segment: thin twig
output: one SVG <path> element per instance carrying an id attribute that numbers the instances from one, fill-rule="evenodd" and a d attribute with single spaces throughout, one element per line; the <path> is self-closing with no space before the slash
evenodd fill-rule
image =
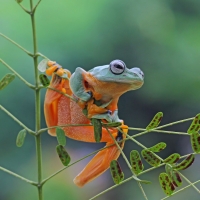
<path id="1" fill-rule="evenodd" d="M 28 183 L 32 185 L 37 186 L 37 183 L 23 177 L 15 173 L 0 166 L 0 170 L 1 170 L 7 173 L 20 179 L 27 182 Z"/>
<path id="2" fill-rule="evenodd" d="M 162 200 L 164 200 L 170 198 L 172 196 L 173 196 L 178 193 L 192 186 L 191 184 L 189 185 L 188 185 L 182 188 L 175 192 L 170 196 L 167 196 L 161 199 Z M 192 183 L 193 185 L 199 183 L 200 181 L 200 180 L 197 181 Z"/>
<path id="3" fill-rule="evenodd" d="M 42 1 L 40 0 L 39 0 L 35 6 L 32 10 L 32 14 L 34 14 L 36 10 L 36 9 L 40 3 Z"/>
<path id="4" fill-rule="evenodd" d="M 0 58 L 0 62 L 5 66 L 11 71 L 23 82 L 29 87 L 32 89 L 36 88 L 35 87 L 35 86 L 31 84 L 27 81 L 20 75 L 11 67 L 5 62 L 1 59 Z"/>
<path id="5" fill-rule="evenodd" d="M 37 134 L 35 132 L 30 129 L 26 126 L 14 116 L 7 110 L 1 105 L 0 106 L 1 111 L 2 110 L 15 121 L 26 130 L 27 130 L 30 134 L 35 136 Z"/>
<path id="6" fill-rule="evenodd" d="M 76 102 L 77 100 L 72 97 L 69 95 L 64 93 L 59 90 L 55 89 L 56 88 L 47 87 L 47 88 L 55 91 L 67 97 Z"/>
<path id="7" fill-rule="evenodd" d="M 30 11 L 25 8 L 25 7 L 20 4 L 22 3 L 18 3 L 21 8 L 27 13 L 30 14 Z"/>
<path id="8" fill-rule="evenodd" d="M 118 149 L 122 155 L 130 170 L 133 175 L 132 178 L 134 178 L 136 181 L 137 176 L 135 174 L 132 170 L 132 168 L 127 158 L 121 148 L 118 143 L 115 139 L 111 133 L 108 128 L 107 129 L 106 127 L 107 131 L 115 143 Z M 148 199 L 140 182 L 138 180 L 138 185 L 142 192 L 145 199 L 148 200 Z"/>
<path id="9" fill-rule="evenodd" d="M 139 128 L 134 128 L 130 127 L 127 129 L 131 130 L 144 131 L 145 131 L 146 133 L 150 132 L 157 132 L 170 134 L 185 135 L 189 136 L 189 134 L 185 132 L 178 132 L 172 131 L 158 130 L 154 129 L 150 130 L 148 130 L 148 132 L 146 132 L 146 130 L 147 129 Z M 138 137 L 136 135 L 138 134 L 134 135 L 134 136 Z"/>
<path id="10" fill-rule="evenodd" d="M 38 131 L 38 134 L 40 134 L 50 129 L 64 127 L 68 127 L 81 126 L 92 126 L 92 124 L 67 124 L 65 125 L 54 126 L 50 127 L 41 129 Z"/>
<path id="11" fill-rule="evenodd" d="M 200 193 L 199 189 L 188 179 L 182 174 L 183 173 L 177 172 L 181 175 L 180 176 L 184 177 L 182 178 L 185 179 L 190 185 L 191 186 L 199 193 Z"/>
<path id="12" fill-rule="evenodd" d="M 33 57 L 33 54 L 17 43 L 8 37 L 1 33 L 0 32 L 0 36 L 4 37 L 4 38 L 12 43 L 22 50 L 30 56 Z"/>
<path id="13" fill-rule="evenodd" d="M 49 59 L 50 60 L 49 58 L 39 52 L 38 53 L 37 51 L 36 56 L 39 56 L 45 59 Z"/>

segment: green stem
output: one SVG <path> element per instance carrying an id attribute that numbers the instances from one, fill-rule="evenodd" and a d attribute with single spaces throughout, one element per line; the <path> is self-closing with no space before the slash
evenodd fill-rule
<path id="1" fill-rule="evenodd" d="M 164 125 L 158 127 L 153 129 L 144 131 L 140 133 L 136 134 L 130 137 L 132 137 L 132 138 L 140 136 L 146 134 L 146 133 L 155 131 L 155 130 L 170 126 L 181 123 L 192 120 L 195 118 L 193 117 L 191 118 L 186 118 L 188 119 L 181 120 L 174 122 Z M 134 128 L 128 128 L 131 130 L 137 130 Z"/>
<path id="2" fill-rule="evenodd" d="M 77 100 L 71 96 L 62 92 L 62 91 L 56 89 L 51 87 L 49 87 L 47 88 L 55 91 L 67 97 L 76 102 Z"/>
<path id="3" fill-rule="evenodd" d="M 128 178 L 120 183 L 120 184 L 112 186 L 109 188 L 103 191 L 90 199 L 88 200 L 92 200 L 104 194 L 112 189 L 113 189 L 123 184 L 124 183 L 129 181 L 133 179 L 133 177 L 130 177 Z M 145 170 L 138 175 L 138 176 L 142 176 L 141 175 L 149 172 L 160 167 L 164 166 L 166 164 L 164 163 L 160 164 L 160 165 L 156 167 L 152 167 L 148 169 Z M 181 156 L 180 159 L 187 157 L 187 156 L 191 154 L 186 154 L 188 155 Z M 200 182 L 200 180 L 198 181 L 192 184 L 197 184 L 195 183 Z M 192 186 L 190 185 L 188 186 L 184 187 L 186 188 Z M 171 197 L 169 196 L 170 197 L 165 197 L 164 199 Z M 174 193 L 174 194 L 178 192 L 178 191 Z M 162 198 L 161 200 L 163 200 Z"/>
<path id="4" fill-rule="evenodd" d="M 18 3 L 21 8 L 27 13 L 30 14 L 30 10 L 29 12 L 25 7 L 20 4 L 22 3 Z"/>
<path id="5" fill-rule="evenodd" d="M 35 86 L 36 84 L 35 93 L 35 126 L 36 132 L 37 134 L 35 139 L 36 145 L 37 164 L 38 172 L 38 194 L 39 200 L 42 200 L 43 198 L 43 194 L 41 182 L 42 182 L 42 156 L 41 141 L 41 137 L 40 133 L 38 136 L 38 131 L 40 130 L 41 122 L 40 103 L 40 91 L 39 86 L 40 84 L 39 79 L 39 75 L 37 67 L 38 65 L 38 56 L 36 56 L 37 52 L 37 45 L 36 32 L 35 19 L 34 14 L 37 6 L 33 8 L 33 0 L 30 0 L 30 8 L 31 12 L 30 14 L 32 27 L 33 43 L 34 54 L 33 59 L 34 63 L 35 79 Z"/>
<path id="6" fill-rule="evenodd" d="M 1 33 L 0 32 L 0 36 L 4 37 L 4 38 L 12 43 L 22 50 L 30 56 L 33 57 L 33 54 L 27 50 L 17 43 L 8 37 Z"/>
<path id="7" fill-rule="evenodd" d="M 89 199 L 89 200 L 93 200 L 100 196 L 113 189 L 119 186 L 120 186 L 125 183 L 133 179 L 132 177 L 128 178 L 127 179 L 123 181 L 119 184 L 114 185 L 107 189 L 96 195 Z"/>
<path id="8" fill-rule="evenodd" d="M 37 7 L 41 1 L 42 0 L 39 0 L 35 6 L 32 10 L 33 15 L 35 12 Z"/>
<path id="9" fill-rule="evenodd" d="M 132 130 L 145 131 L 145 133 L 151 132 L 157 132 L 161 133 L 174 134 L 181 135 L 185 135 L 189 136 L 189 134 L 185 132 L 178 132 L 172 131 L 158 130 L 153 129 L 148 131 L 148 132 L 145 130 L 147 129 L 139 128 L 134 128 L 130 127 L 127 129 Z M 134 137 L 137 137 L 138 135 L 139 134 L 135 134 Z"/>
<path id="10" fill-rule="evenodd" d="M 122 150 L 118 143 L 110 132 L 108 128 L 107 129 L 106 127 L 107 131 L 115 143 L 123 157 L 128 166 L 130 170 L 133 175 L 132 178 L 134 178 L 136 181 L 136 177 L 137 178 L 135 174 L 132 170 L 132 168 L 126 156 Z M 148 200 L 147 196 L 146 195 L 140 182 L 138 182 L 138 185 L 142 192 L 145 199 Z"/>
<path id="11" fill-rule="evenodd" d="M 45 59 L 49 59 L 50 60 L 49 58 L 42 54 L 38 52 L 36 54 L 37 58 L 39 56 Z"/>
<path id="12" fill-rule="evenodd" d="M 1 105 L 0 106 L 1 111 L 2 110 L 15 121 L 26 130 L 32 135 L 33 135 L 37 134 L 26 126 L 13 115 Z"/>
<path id="13" fill-rule="evenodd" d="M 32 185 L 37 186 L 37 183 L 23 177 L 15 173 L 0 166 L 0 170 L 1 170 L 7 173 L 20 179 Z"/>
<path id="14" fill-rule="evenodd" d="M 183 178 L 184 179 L 188 182 L 190 186 L 191 186 L 199 193 L 200 193 L 199 189 L 188 179 L 182 174 L 183 173 L 178 172 Z"/>
<path id="15" fill-rule="evenodd" d="M 1 59 L 0 58 L 0 62 L 4 65 L 11 71 L 22 81 L 29 87 L 32 89 L 35 89 L 35 86 L 26 81 L 23 77 L 19 75 L 16 71 L 5 62 Z"/>
<path id="16" fill-rule="evenodd" d="M 170 196 L 168 196 L 164 198 L 160 199 L 163 200 L 170 198 L 172 196 L 173 196 L 178 193 L 192 186 L 191 184 L 189 185 L 188 185 L 175 192 Z M 192 183 L 193 185 L 199 183 L 200 181 L 200 180 L 197 181 Z"/>
<path id="17" fill-rule="evenodd" d="M 71 127 L 76 126 L 93 126 L 90 124 L 66 124 L 64 125 L 54 126 L 46 128 L 40 129 L 38 132 L 38 134 L 40 134 L 50 129 L 64 127 L 66 127 L 73 126 Z"/>

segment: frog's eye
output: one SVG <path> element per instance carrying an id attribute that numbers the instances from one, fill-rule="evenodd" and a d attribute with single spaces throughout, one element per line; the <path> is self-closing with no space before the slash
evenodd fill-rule
<path id="1" fill-rule="evenodd" d="M 110 65 L 110 69 L 112 73 L 118 75 L 123 73 L 125 69 L 126 66 L 124 62 L 120 60 L 115 60 L 111 62 Z"/>

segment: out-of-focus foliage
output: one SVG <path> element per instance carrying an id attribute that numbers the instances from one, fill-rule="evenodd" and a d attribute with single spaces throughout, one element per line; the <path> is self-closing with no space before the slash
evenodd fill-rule
<path id="1" fill-rule="evenodd" d="M 129 0 L 120 1 L 102 0 L 85 0 L 79 1 L 65 0 L 53 1 L 43 0 L 38 8 L 36 15 L 37 35 L 39 51 L 51 59 L 56 61 L 66 68 L 73 72 L 76 67 L 82 67 L 87 70 L 97 66 L 107 64 L 116 59 L 122 59 L 129 68 L 136 66 L 141 68 L 145 75 L 145 85 L 137 91 L 130 92 L 121 97 L 119 105 L 119 112 L 120 118 L 124 119 L 126 124 L 133 127 L 146 127 L 154 115 L 161 110 L 164 114 L 162 124 L 194 116 L 198 113 L 200 108 L 199 104 L 200 96 L 199 88 L 200 82 L 199 68 L 200 58 L 200 0 L 194 0 L 150 0 L 133 1 Z M 36 181 L 35 145 L 32 137 L 28 134 L 24 145 L 18 149 L 15 144 L 17 134 L 22 128 L 1 111 L 0 116 L 0 125 L 1 129 L 0 140 L 0 165 Z M 87 159 L 66 170 L 49 181 L 44 187 L 44 197 L 49 200 L 80 199 L 87 199 L 114 184 L 109 171 L 83 188 L 77 188 L 72 181 L 89 160 Z M 0 0 L 0 31 L 32 52 L 32 40 L 30 20 L 28 15 L 23 11 L 14 0 Z M 34 128 L 34 93 L 16 78 L 13 82 L 0 92 L 0 103 L 30 128 Z M 33 83 L 33 64 L 32 59 L 4 38 L 0 37 L 0 57 L 4 60 L 26 79 Z M 37 195 L 36 189 L 23 182 L 0 171 L 0 199 L 9 200 L 19 200 L 24 199 L 35 200 Z M 150 133 L 138 139 L 148 147 L 152 146 L 161 141 L 167 142 L 167 147 L 160 156 L 165 158 L 173 152 L 184 154 L 191 152 L 190 138 L 186 136 L 179 136 L 157 133 Z M 56 139 L 47 134 L 43 133 L 42 138 L 44 170 L 44 178 L 63 167 L 55 153 Z M 131 181 L 107 193 L 98 199 L 143 199 L 141 192 L 136 182 Z M 103 146 L 102 144 L 89 144 L 76 141 L 68 140 L 67 149 L 73 161 Z M 164 169 L 158 169 L 141 177 L 150 180 L 152 184 L 143 186 L 149 199 L 160 199 L 165 195 L 159 185 L 158 176 Z M 189 199 L 197 200 L 200 196 L 191 188 L 171 198 L 172 200 Z M 200 179 L 199 170 L 200 161 L 196 159 L 194 166 L 184 172 L 193 181 Z M 127 156 L 132 149 L 142 150 L 137 146 L 128 140 L 124 150 Z M 187 131 L 190 124 L 186 123 L 168 129 L 172 130 Z M 118 159 L 126 177 L 131 175 L 123 159 Z M 4 66 L 0 64 L 0 79 L 9 72 Z M 29 1 L 23 0 L 23 5 L 28 5 Z M 46 126 L 42 115 L 42 127 Z M 42 97 L 43 102 L 45 90 L 43 90 Z"/>

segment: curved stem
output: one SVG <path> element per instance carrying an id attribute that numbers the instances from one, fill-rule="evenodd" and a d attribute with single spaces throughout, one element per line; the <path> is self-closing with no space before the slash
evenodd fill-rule
<path id="1" fill-rule="evenodd" d="M 7 173 L 20 179 L 32 185 L 37 186 L 37 183 L 23 177 L 15 173 L 0 166 L 0 170 L 1 170 Z"/>
<path id="2" fill-rule="evenodd" d="M 37 134 L 35 132 L 30 129 L 26 126 L 13 115 L 6 109 L 1 105 L 0 106 L 1 111 L 2 110 L 15 121 L 26 130 L 32 135 L 34 136 Z"/>
<path id="3" fill-rule="evenodd" d="M 30 10 L 29 12 L 25 7 L 20 4 L 22 3 L 18 3 L 21 8 L 27 13 L 30 14 Z"/>
<path id="4" fill-rule="evenodd" d="M 30 56 L 33 57 L 33 54 L 27 50 L 17 43 L 8 37 L 1 33 L 0 32 L 0 36 L 4 37 L 4 38 L 12 43 L 22 50 Z"/>
<path id="5" fill-rule="evenodd" d="M 26 81 L 23 77 L 19 75 L 16 71 L 5 62 L 1 59 L 0 58 L 0 62 L 4 65 L 11 71 L 22 81 L 29 87 L 32 89 L 35 89 L 35 86 Z"/>

